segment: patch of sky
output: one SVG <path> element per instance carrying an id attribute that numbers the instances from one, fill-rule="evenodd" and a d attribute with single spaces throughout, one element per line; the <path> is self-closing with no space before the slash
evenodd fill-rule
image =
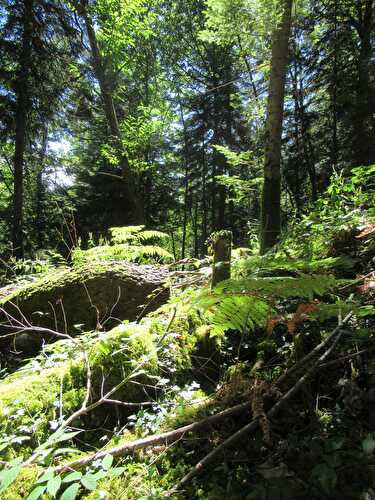
<path id="1" fill-rule="evenodd" d="M 46 177 L 48 183 L 53 190 L 56 187 L 63 187 L 67 188 L 73 185 L 75 181 L 74 177 L 70 174 L 68 175 L 62 161 L 59 166 L 58 166 L 47 174 Z M 63 138 L 58 140 L 50 140 L 48 143 L 48 149 L 58 157 L 62 157 L 68 155 L 71 149 L 71 146 L 69 141 Z"/>

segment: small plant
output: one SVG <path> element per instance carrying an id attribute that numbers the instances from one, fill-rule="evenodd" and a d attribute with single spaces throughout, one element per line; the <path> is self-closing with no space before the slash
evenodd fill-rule
<path id="1" fill-rule="evenodd" d="M 87 250 L 82 250 L 78 248 L 73 251 L 73 260 L 76 265 L 83 264 L 89 262 L 98 262 L 106 260 L 116 260 L 114 261 L 126 260 L 143 264 L 148 263 L 166 263 L 174 260 L 173 255 L 162 246 L 160 245 L 170 237 L 167 234 L 153 230 L 145 230 L 143 226 L 129 226 L 125 227 L 114 227 L 110 229 L 111 235 L 110 243 L 93 247 Z"/>
<path id="2" fill-rule="evenodd" d="M 111 478 L 120 476 L 125 471 L 126 467 L 114 467 L 113 464 L 114 459 L 112 455 L 106 455 L 103 459 L 93 462 L 90 467 L 83 472 L 79 471 L 67 472 L 60 475 L 56 474 L 52 471 L 47 472 L 41 476 L 35 484 L 33 489 L 29 495 L 27 500 L 36 500 L 46 493 L 52 498 L 56 498 L 59 495 L 60 500 L 75 500 L 82 490 L 91 491 L 96 491 L 98 481 L 107 477 Z"/>

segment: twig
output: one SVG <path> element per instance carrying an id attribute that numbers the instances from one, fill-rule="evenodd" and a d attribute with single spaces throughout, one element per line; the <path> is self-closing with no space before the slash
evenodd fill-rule
<path id="1" fill-rule="evenodd" d="M 306 367 L 306 364 L 318 354 L 322 349 L 326 347 L 329 343 L 346 323 L 349 321 L 353 314 L 352 310 L 347 315 L 332 332 L 330 335 L 329 335 L 319 344 L 300 360 L 289 369 L 282 375 L 279 378 L 275 383 L 275 384 L 279 386 L 293 373 L 301 368 Z"/>
<path id="2" fill-rule="evenodd" d="M 17 336 L 18 334 L 28 332 L 52 335 L 56 337 L 65 339 L 74 340 L 70 335 L 61 333 L 54 330 L 51 330 L 47 328 L 34 326 L 24 326 L 19 328 L 17 331 L 7 334 L 5 334 L 0 336 L 1 339 L 11 337 Z M 16 325 L 1 325 L 1 328 L 14 329 Z"/>
<path id="3" fill-rule="evenodd" d="M 103 404 L 113 404 L 125 407 L 126 408 L 134 408 L 145 407 L 149 407 L 155 404 L 155 402 L 153 401 L 133 402 L 124 402 L 119 400 L 109 399 L 104 398 L 103 400 Z"/>
<path id="4" fill-rule="evenodd" d="M 249 433 L 257 428 L 259 424 L 259 417 L 242 428 L 225 440 L 222 444 L 215 448 L 200 461 L 186 474 L 174 488 L 167 493 L 167 496 L 174 494 L 192 480 L 197 475 L 203 472 L 206 467 L 220 456 L 223 451 L 245 437 Z M 336 338 L 330 347 L 325 351 L 323 355 L 319 357 L 313 365 L 296 383 L 292 388 L 287 391 L 271 409 L 267 413 L 267 418 L 271 418 L 275 416 L 304 385 L 309 378 L 316 372 L 320 365 L 331 353 L 337 344 L 343 333 L 339 332 Z M 333 338 L 331 334 L 329 338 Z"/>
<path id="5" fill-rule="evenodd" d="M 375 271 L 371 271 L 371 272 L 360 278 L 357 278 L 359 279 L 353 281 L 347 285 L 344 286 L 338 289 L 341 290 L 339 291 L 344 290 L 353 286 L 370 277 L 371 276 L 375 276 Z"/>
<path id="6" fill-rule="evenodd" d="M 352 359 L 358 356 L 369 353 L 375 350 L 375 346 L 372 346 L 372 347 L 358 351 L 359 352 L 351 353 L 349 354 L 338 358 L 328 362 L 321 365 L 320 368 L 326 368 L 347 360 Z"/>

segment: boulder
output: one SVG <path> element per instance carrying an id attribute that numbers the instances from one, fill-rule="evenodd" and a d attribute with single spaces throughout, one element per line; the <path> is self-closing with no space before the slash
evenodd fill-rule
<path id="1" fill-rule="evenodd" d="M 98 264 L 60 269 L 16 290 L 0 299 L 0 319 L 3 324 L 0 328 L 0 336 L 9 333 L 9 319 L 6 314 L 23 323 L 28 322 L 34 326 L 43 327 L 76 336 L 80 331 L 108 329 L 121 320 L 133 321 L 158 307 L 168 299 L 169 291 L 165 285 L 169 270 L 164 266 L 137 265 L 126 262 L 106 262 Z M 50 340 L 38 334 L 31 339 L 29 331 L 17 335 L 15 350 L 20 350 L 27 354 L 35 353 L 43 340 Z M 7 337 L 5 344 L 10 345 L 12 337 Z"/>

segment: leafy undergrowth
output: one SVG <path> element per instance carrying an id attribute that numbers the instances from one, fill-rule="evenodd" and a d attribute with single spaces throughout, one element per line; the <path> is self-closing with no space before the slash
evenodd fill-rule
<path id="1" fill-rule="evenodd" d="M 245 249 L 235 252 L 232 277 L 211 290 L 197 270 L 183 274 L 188 280 L 174 279 L 171 284 L 172 296 L 168 303 L 138 323 L 124 323 L 108 333 L 93 332 L 45 346 L 42 352 L 13 373 L 0 373 L 0 459 L 0 497 L 6 499 L 36 498 L 141 499 L 183 498 L 200 499 L 370 499 L 375 497 L 375 365 L 374 361 L 375 281 L 373 270 L 375 225 L 371 210 L 364 210 L 370 190 L 360 191 L 364 173 L 358 170 L 351 186 L 345 185 L 344 203 L 336 201 L 344 187 L 339 178 L 309 216 L 291 229 L 275 251 L 263 257 L 247 256 Z"/>

